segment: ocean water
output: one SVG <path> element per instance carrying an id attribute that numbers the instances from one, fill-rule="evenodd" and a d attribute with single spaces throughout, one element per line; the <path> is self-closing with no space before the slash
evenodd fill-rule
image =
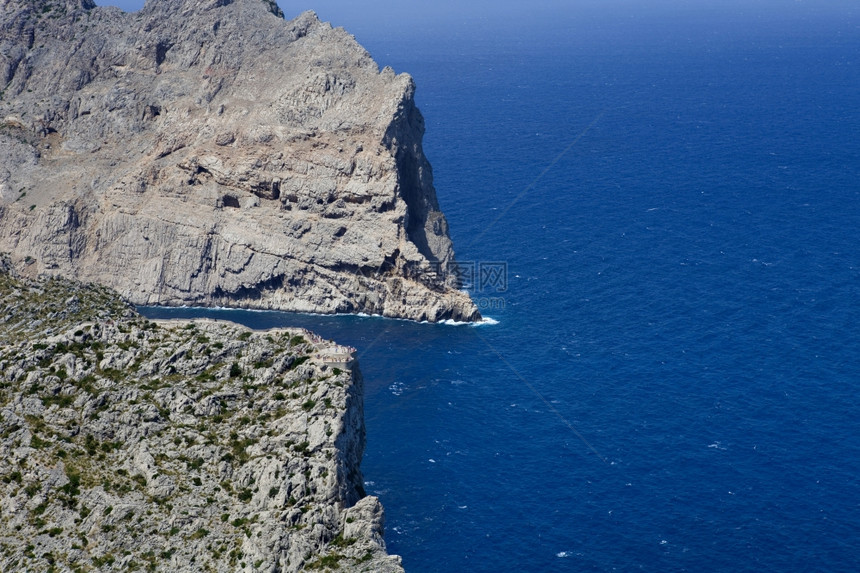
<path id="1" fill-rule="evenodd" d="M 357 348 L 366 383 L 367 451 L 362 465 L 368 492 L 380 496 L 387 513 L 386 538 L 390 552 L 402 555 L 407 571 L 855 571 L 860 557 L 860 76 L 860 21 L 850 4 L 780 3 L 780 9 L 568 14 L 567 19 L 465 28 L 381 31 L 352 29 L 380 63 L 414 74 L 427 127 L 425 146 L 460 259 L 476 266 L 473 296 L 499 324 L 478 326 L 429 325 L 374 318 L 184 309 L 145 309 L 150 316 L 214 315 L 255 326 L 302 325 Z"/>

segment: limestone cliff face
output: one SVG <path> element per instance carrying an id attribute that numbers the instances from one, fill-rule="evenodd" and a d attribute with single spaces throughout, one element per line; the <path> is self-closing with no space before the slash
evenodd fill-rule
<path id="1" fill-rule="evenodd" d="M 349 34 L 319 21 L 312 12 L 285 22 L 274 3 L 261 0 L 149 0 L 142 11 L 130 15 L 113 8 L 97 8 L 88 0 L 0 0 L 0 250 L 11 252 L 15 266 L 26 275 L 55 274 L 108 285 L 136 304 L 200 304 L 321 312 L 360 312 L 421 320 L 477 320 L 480 314 L 468 296 L 455 288 L 453 247 L 433 189 L 432 171 L 422 151 L 423 119 L 414 104 L 412 78 L 379 67 Z"/>
<path id="2" fill-rule="evenodd" d="M 382 507 L 375 497 L 364 497 L 360 467 L 365 441 L 361 372 L 353 365 L 332 363 L 343 349 L 296 328 L 254 332 L 233 324 L 213 321 L 145 321 L 108 289 L 57 280 L 26 281 L 8 275 L 0 259 L 0 571 L 70 571 L 259 572 L 325 570 L 403 573 L 399 558 L 385 554 Z"/>

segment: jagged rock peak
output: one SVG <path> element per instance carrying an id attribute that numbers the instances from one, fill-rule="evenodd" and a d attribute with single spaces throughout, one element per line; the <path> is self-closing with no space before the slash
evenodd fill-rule
<path id="1" fill-rule="evenodd" d="M 7 15 L 25 10 L 30 10 L 47 15 L 56 10 L 58 12 L 69 12 L 77 10 L 89 10 L 97 7 L 93 0 L 0 0 L 0 7 Z"/>
<path id="2" fill-rule="evenodd" d="M 414 102 L 413 78 L 379 67 L 350 34 L 321 22 L 312 11 L 285 22 L 273 3 L 262 0 L 150 0 L 140 12 L 131 14 L 82 2 L 6 2 L 0 15 L 0 162 L 0 248 L 11 252 L 14 266 L 26 275 L 55 274 L 106 284 L 138 304 L 195 304 L 321 312 L 356 312 L 422 320 L 477 320 L 480 316 L 469 297 L 457 289 L 455 255 L 433 185 L 432 170 L 421 148 L 425 122 Z"/>
<path id="3" fill-rule="evenodd" d="M 143 12 L 149 13 L 161 10 L 177 10 L 183 12 L 205 10 L 224 7 L 233 4 L 238 4 L 243 3 L 253 8 L 258 8 L 263 7 L 267 11 L 281 18 L 284 18 L 284 14 L 281 9 L 274 0 L 147 0 L 144 4 Z"/>

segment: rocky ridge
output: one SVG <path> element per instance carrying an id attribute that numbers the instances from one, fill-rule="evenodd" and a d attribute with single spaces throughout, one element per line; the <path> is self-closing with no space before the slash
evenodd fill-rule
<path id="1" fill-rule="evenodd" d="M 348 363 L 342 349 L 303 330 L 282 328 L 257 333 L 231 323 L 211 321 L 148 322 L 107 288 L 55 279 L 29 280 L 10 276 L 8 260 L 0 261 L 0 571 L 101 571 L 112 570 L 252 572 L 315 570 L 402 572 L 398 557 L 386 555 L 382 536 L 383 514 L 377 498 L 364 496 L 359 465 L 364 445 L 361 372 Z"/>
<path id="2" fill-rule="evenodd" d="M 414 102 L 415 84 L 409 76 L 380 68 L 350 34 L 319 21 L 311 11 L 286 22 L 274 2 L 263 0 L 149 0 L 137 14 L 94 5 L 91 0 L 0 0 L 0 249 L 10 252 L 15 266 L 25 276 L 56 275 L 107 285 L 135 304 L 212 305 L 333 313 L 358 312 L 419 320 L 477 320 L 481 316 L 468 296 L 457 289 L 456 266 L 447 224 L 436 199 L 431 168 L 422 151 L 423 119 Z"/>

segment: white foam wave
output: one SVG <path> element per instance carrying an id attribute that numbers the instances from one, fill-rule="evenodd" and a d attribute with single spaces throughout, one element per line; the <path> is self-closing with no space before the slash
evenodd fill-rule
<path id="1" fill-rule="evenodd" d="M 495 325 L 500 323 L 496 320 L 488 317 L 484 317 L 479 321 L 475 322 L 459 321 L 451 319 L 444 320 L 439 322 L 438 324 L 453 326 L 472 326 Z M 420 324 L 425 324 L 429 323 L 428 321 L 424 321 Z"/>

